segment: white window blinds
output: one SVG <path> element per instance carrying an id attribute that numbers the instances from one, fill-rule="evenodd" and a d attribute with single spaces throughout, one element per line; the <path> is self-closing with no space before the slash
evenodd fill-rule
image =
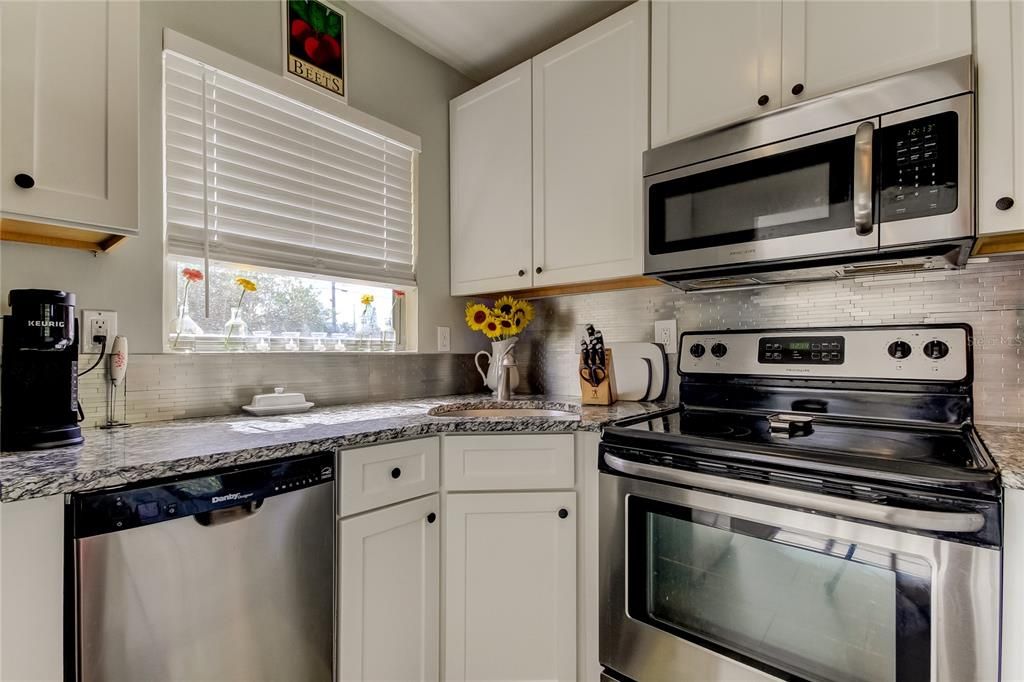
<path id="1" fill-rule="evenodd" d="M 169 252 L 180 255 L 391 284 L 414 284 L 414 149 L 309 106 L 173 52 L 164 51 L 166 196 L 167 243 Z"/>

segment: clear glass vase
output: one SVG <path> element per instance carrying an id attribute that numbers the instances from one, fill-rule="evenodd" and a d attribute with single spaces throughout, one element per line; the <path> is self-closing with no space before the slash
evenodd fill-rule
<path id="1" fill-rule="evenodd" d="M 199 326 L 189 314 L 185 306 L 181 306 L 178 317 L 171 321 L 170 330 L 172 335 L 171 342 L 171 350 L 181 352 L 193 352 L 196 348 L 196 340 L 198 336 L 203 334 L 203 330 Z"/>
<path id="2" fill-rule="evenodd" d="M 225 347 L 227 350 L 238 351 L 244 350 L 246 337 L 248 336 L 248 328 L 245 322 L 240 316 L 240 308 L 236 307 L 231 307 L 231 315 L 224 327 Z"/>

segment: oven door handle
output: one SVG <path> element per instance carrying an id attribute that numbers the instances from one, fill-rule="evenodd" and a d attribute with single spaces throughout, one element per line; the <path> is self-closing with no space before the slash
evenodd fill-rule
<path id="1" fill-rule="evenodd" d="M 908 529 L 937 532 L 970 533 L 982 530 L 985 521 L 982 514 L 973 512 L 939 512 L 878 505 L 867 502 L 830 497 L 826 495 L 738 480 L 712 475 L 629 461 L 604 453 L 604 461 L 608 466 L 619 472 L 665 482 L 685 485 L 725 494 L 750 498 L 758 502 L 773 503 Z"/>
<path id="2" fill-rule="evenodd" d="M 872 177 L 874 124 L 868 120 L 857 126 L 854 142 L 853 192 L 854 210 L 854 224 L 857 234 L 861 236 L 870 235 L 873 231 L 873 203 L 872 198 L 873 184 Z"/>

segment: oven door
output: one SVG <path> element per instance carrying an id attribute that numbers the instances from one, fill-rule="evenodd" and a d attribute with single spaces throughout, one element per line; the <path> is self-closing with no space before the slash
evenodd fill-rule
<path id="1" fill-rule="evenodd" d="M 646 234 L 645 273 L 650 274 L 717 267 L 771 260 L 787 260 L 815 256 L 877 251 L 879 244 L 873 186 L 873 138 L 881 120 L 874 118 L 646 177 L 645 182 Z"/>
<path id="2" fill-rule="evenodd" d="M 601 472 L 600 479 L 600 587 L 601 591 L 600 658 L 602 665 L 631 680 L 648 681 L 787 679 L 838 682 L 888 682 L 996 680 L 998 668 L 999 551 L 700 491 Z M 762 484 L 729 480 L 756 491 Z M 955 523 L 954 514 L 941 517 Z"/>

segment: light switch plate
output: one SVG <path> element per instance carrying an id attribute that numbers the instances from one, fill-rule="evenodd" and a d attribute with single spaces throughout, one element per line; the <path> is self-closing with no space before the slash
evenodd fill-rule
<path id="1" fill-rule="evenodd" d="M 450 352 L 451 346 L 450 327 L 443 327 L 439 326 L 437 329 L 437 342 L 438 352 Z"/>
<path id="2" fill-rule="evenodd" d="M 673 354 L 677 352 L 677 328 L 675 318 L 668 320 L 660 320 L 655 322 L 655 336 L 654 341 L 663 345 L 666 354 Z"/>

